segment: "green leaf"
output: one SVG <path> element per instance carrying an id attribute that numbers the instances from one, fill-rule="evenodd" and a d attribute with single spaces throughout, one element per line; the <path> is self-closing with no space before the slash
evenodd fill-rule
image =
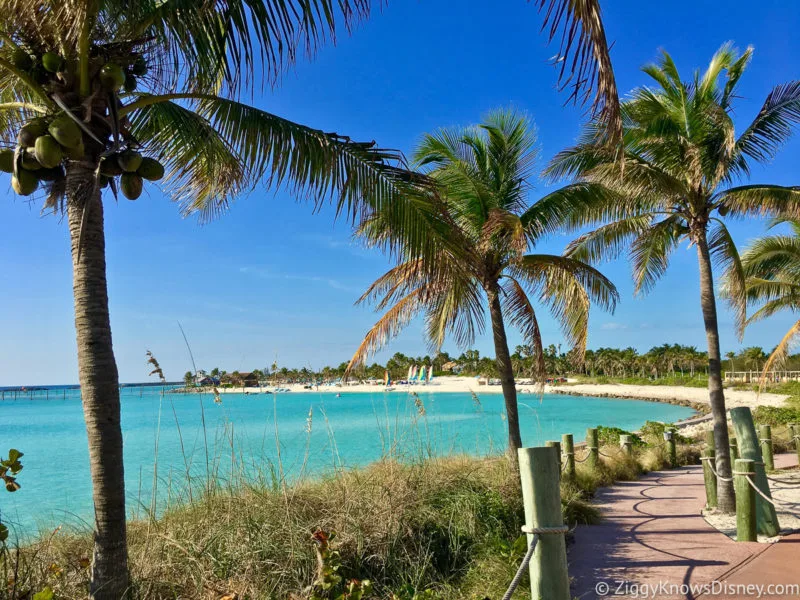
<path id="1" fill-rule="evenodd" d="M 23 453 L 13 448 L 9 450 L 9 456 L 8 460 L 13 463 L 14 462 L 15 462 L 24 455 Z"/>
<path id="2" fill-rule="evenodd" d="M 0 542 L 4 542 L 8 539 L 9 533 L 8 529 L 4 524 L 0 523 Z"/>
<path id="3" fill-rule="evenodd" d="M 53 590 L 48 586 L 33 596 L 33 600 L 53 600 L 55 596 Z"/>

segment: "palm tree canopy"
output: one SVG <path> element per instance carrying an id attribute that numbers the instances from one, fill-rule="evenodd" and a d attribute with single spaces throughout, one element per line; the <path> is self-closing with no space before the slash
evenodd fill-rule
<path id="1" fill-rule="evenodd" d="M 44 0 L 2 0 L 3 17 L 0 23 L 0 136 L 7 146 L 14 145 L 21 125 L 43 115 L 48 124 L 64 114 L 80 126 L 85 148 L 69 159 L 108 160 L 127 150 L 140 151 L 162 162 L 167 171 L 163 186 L 187 213 L 197 213 L 208 219 L 223 211 L 237 194 L 261 184 L 276 186 L 283 184 L 320 202 L 334 198 L 339 211 L 356 219 L 365 208 L 381 208 L 391 200 L 399 212 L 405 209 L 397 193 L 401 183 L 413 177 L 404 167 L 401 153 L 301 125 L 240 102 L 240 96 L 257 88 L 256 82 L 274 83 L 304 50 L 310 52 L 336 34 L 337 26 L 349 27 L 369 13 L 369 0 L 269 0 L 235 0 L 197 3 L 191 0 L 108 0 L 51 2 Z M 39 182 L 47 195 L 46 207 L 60 209 L 66 194 L 63 175 L 56 172 Z M 108 82 L 108 68 L 125 80 Z"/>
<path id="2" fill-rule="evenodd" d="M 499 293 L 510 323 L 520 329 L 539 357 L 543 357 L 541 335 L 530 295 L 546 305 L 560 323 L 569 343 L 584 351 L 590 301 L 612 311 L 618 298 L 615 286 L 594 268 L 575 259 L 556 255 L 527 253 L 543 236 L 557 229 L 554 206 L 566 210 L 562 196 L 546 197 L 529 207 L 528 199 L 535 170 L 536 149 L 534 132 L 527 118 L 515 112 L 504 110 L 490 113 L 481 125 L 464 129 L 444 129 L 424 137 L 414 154 L 414 163 L 436 183 L 435 191 L 444 209 L 441 219 L 429 223 L 426 234 L 439 249 L 430 261 L 415 257 L 412 252 L 400 250 L 398 265 L 374 282 L 359 301 L 376 301 L 378 310 L 388 310 L 370 331 L 350 363 L 352 367 L 362 362 L 418 315 L 425 314 L 426 334 L 433 352 L 438 350 L 450 333 L 460 346 L 468 346 L 485 327 L 485 294 Z M 378 212 L 359 230 L 369 243 L 379 243 L 398 235 Z"/>
<path id="3" fill-rule="evenodd" d="M 772 222 L 772 227 L 786 223 L 790 227 L 790 233 L 766 236 L 751 243 L 741 255 L 742 269 L 745 279 L 745 293 L 748 306 L 756 309 L 747 319 L 742 326 L 746 326 L 784 311 L 794 313 L 800 312 L 800 219 L 778 219 Z M 800 320 L 784 336 L 770 356 L 764 368 L 766 373 L 774 366 L 782 364 L 788 356 L 792 344 L 800 333 Z M 723 294 L 728 295 L 729 282 L 727 278 L 722 283 Z"/>
<path id="4" fill-rule="evenodd" d="M 729 294 L 734 298 L 740 323 L 744 318 L 744 283 L 740 258 L 723 218 L 774 215 L 800 216 L 800 188 L 765 184 L 735 185 L 740 179 L 749 175 L 751 162 L 764 162 L 775 155 L 792 134 L 792 126 L 800 122 L 800 80 L 774 87 L 753 122 L 737 137 L 732 116 L 738 83 L 752 56 L 752 47 L 741 53 L 727 43 L 716 52 L 705 72 L 696 72 L 690 81 L 683 81 L 670 55 L 664 52 L 658 62 L 643 68 L 656 85 L 636 89 L 621 106 L 624 129 L 624 163 L 617 160 L 608 146 L 600 142 L 598 123 L 589 124 L 577 146 L 560 152 L 546 170 L 551 178 L 575 177 L 580 181 L 601 187 L 606 193 L 573 198 L 574 208 L 564 221 L 573 228 L 604 222 L 608 223 L 578 238 L 569 248 L 569 256 L 590 262 L 630 251 L 636 292 L 647 292 L 667 269 L 671 252 L 684 240 L 696 243 L 699 234 L 708 235 L 709 251 L 718 264 L 729 272 Z"/>

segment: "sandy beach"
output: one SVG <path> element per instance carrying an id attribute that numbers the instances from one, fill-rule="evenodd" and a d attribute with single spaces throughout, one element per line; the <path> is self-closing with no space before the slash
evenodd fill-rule
<path id="1" fill-rule="evenodd" d="M 643 385 L 567 383 L 546 386 L 545 392 L 603 397 L 627 398 L 694 405 L 709 405 L 707 389 L 675 386 L 651 386 Z M 482 394 L 503 393 L 500 385 L 480 385 L 477 378 L 469 377 L 446 376 L 435 378 L 430 384 L 402 385 L 392 385 L 392 392 L 460 392 Z M 760 405 L 773 406 L 781 406 L 788 396 L 768 393 L 759 394 L 748 390 L 725 390 L 726 404 L 728 408 L 743 406 L 756 407 Z M 308 389 L 301 384 L 289 384 L 282 387 L 294 393 L 316 393 L 323 392 L 352 393 L 379 392 L 385 389 L 383 384 L 378 385 L 356 382 L 339 385 L 324 385 Z M 259 393 L 272 390 L 272 387 L 256 388 L 237 388 L 220 388 L 220 393 Z M 537 394 L 535 385 L 517 384 L 517 390 L 522 394 Z"/>

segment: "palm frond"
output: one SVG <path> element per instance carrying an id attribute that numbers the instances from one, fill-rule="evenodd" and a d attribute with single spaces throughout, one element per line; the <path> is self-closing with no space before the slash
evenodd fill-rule
<path id="1" fill-rule="evenodd" d="M 787 332 L 773 351 L 767 360 L 763 369 L 759 387 L 761 392 L 767 381 L 767 376 L 771 371 L 784 365 L 789 355 L 791 345 L 800 335 L 800 321 L 797 321 Z"/>
<path id="2" fill-rule="evenodd" d="M 714 202 L 722 204 L 729 209 L 731 215 L 741 217 L 751 216 L 800 218 L 800 185 L 791 187 L 765 184 L 752 184 L 734 187 L 723 191 L 714 198 Z"/>
<path id="3" fill-rule="evenodd" d="M 349 362 L 345 374 L 345 378 L 353 368 L 361 364 L 402 331 L 424 307 L 423 299 L 426 293 L 425 288 L 418 288 L 407 295 L 390 308 L 369 331 Z"/>
<path id="4" fill-rule="evenodd" d="M 651 225 L 639 233 L 632 241 L 630 251 L 634 282 L 634 289 L 636 294 L 649 292 L 668 268 L 670 255 L 688 231 L 679 216 L 673 215 Z"/>
<path id="5" fill-rule="evenodd" d="M 800 80 L 795 80 L 777 86 L 771 91 L 755 119 L 736 141 L 736 151 L 761 162 L 767 161 L 774 157 L 791 136 L 793 126 L 800 123 Z"/>
<path id="6" fill-rule="evenodd" d="M 629 249 L 633 240 L 647 230 L 651 225 L 653 219 L 652 215 L 646 214 L 617 220 L 582 235 L 571 242 L 564 251 L 565 256 L 588 263 L 595 263 L 605 260 L 613 260 Z"/>
<path id="7" fill-rule="evenodd" d="M 559 84 L 573 88 L 568 101 L 584 103 L 594 94 L 591 106 L 592 113 L 604 124 L 611 146 L 619 143 L 622 138 L 622 127 L 619 96 L 610 56 L 610 50 L 601 16 L 599 0 L 536 0 L 540 9 L 545 15 L 543 29 L 547 30 L 550 40 L 560 36 L 560 46 L 557 62 L 560 66 L 559 75 Z"/>
<path id="8" fill-rule="evenodd" d="M 504 294 L 501 299 L 504 310 L 510 324 L 521 332 L 523 340 L 530 343 L 533 350 L 533 359 L 535 366 L 535 375 L 543 391 L 547 375 L 547 370 L 540 327 L 532 304 L 522 285 L 514 277 L 506 276 L 503 286 Z"/>
<path id="9" fill-rule="evenodd" d="M 734 319 L 735 325 L 741 339 L 743 337 L 746 320 L 746 314 L 747 300 L 745 274 L 741 258 L 731 235 L 724 223 L 715 218 L 708 241 L 708 246 L 713 260 L 722 267 L 724 272 L 722 289 L 724 296 L 734 311 Z"/>

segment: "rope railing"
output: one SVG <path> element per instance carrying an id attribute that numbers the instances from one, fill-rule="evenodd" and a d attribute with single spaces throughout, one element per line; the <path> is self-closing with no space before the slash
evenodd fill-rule
<path id="1" fill-rule="evenodd" d="M 769 497 L 759 488 L 753 480 L 752 477 L 756 473 L 747 473 L 737 472 L 734 474 L 745 475 L 748 483 L 763 499 L 772 505 L 777 508 L 782 508 L 788 512 L 797 512 L 797 507 L 793 505 L 789 505 Z"/>
<path id="2" fill-rule="evenodd" d="M 506 592 L 503 596 L 501 600 L 509 600 L 518 587 L 520 581 L 534 554 L 540 535 L 561 534 L 566 534 L 571 530 L 565 525 L 554 527 L 532 527 L 524 526 L 520 529 L 523 533 L 530 534 L 534 536 L 523 559 Z"/>

